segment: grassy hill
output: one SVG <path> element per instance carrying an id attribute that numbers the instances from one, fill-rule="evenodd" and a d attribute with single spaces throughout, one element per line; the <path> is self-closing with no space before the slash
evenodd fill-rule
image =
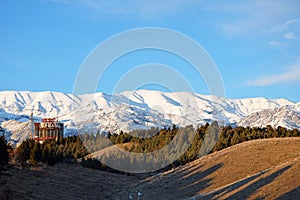
<path id="1" fill-rule="evenodd" d="M 253 199 L 262 198 L 273 199 L 281 197 L 286 200 L 284 195 L 293 196 L 294 193 L 300 197 L 300 138 L 282 138 L 278 139 L 271 139 L 255 140 L 239 144 L 201 158 L 182 167 L 177 168 L 164 173 L 159 176 L 149 178 L 145 180 L 138 186 L 139 190 L 144 191 L 144 199 L 151 199 L 153 195 L 163 199 L 182 199 L 194 196 L 194 199 Z"/>
<path id="2" fill-rule="evenodd" d="M 9 168 L 5 171 L 0 172 L 0 199 L 119 199 L 129 199 L 129 195 L 133 194 L 133 199 L 137 199 L 137 191 L 142 193 L 141 199 L 232 199 L 295 199 L 300 198 L 300 138 L 276 138 L 270 139 L 255 140 L 239 144 L 203 157 L 185 165 L 145 179 L 140 179 L 136 176 L 128 176 L 84 168 L 78 165 L 58 164 L 53 167 L 46 167 L 28 168 L 21 170 L 13 168 Z"/>

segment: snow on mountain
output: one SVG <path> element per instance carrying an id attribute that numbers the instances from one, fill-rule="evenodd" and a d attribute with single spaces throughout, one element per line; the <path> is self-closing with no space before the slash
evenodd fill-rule
<path id="1" fill-rule="evenodd" d="M 127 131 L 135 129 L 142 129 L 154 126 L 159 127 L 177 125 L 183 126 L 191 124 L 195 125 L 202 124 L 215 120 L 229 124 L 238 124 L 248 126 L 262 126 L 269 124 L 275 127 L 279 125 L 289 128 L 299 128 L 299 121 L 300 103 L 294 103 L 285 99 L 250 98 L 240 99 L 231 99 L 199 94 L 188 92 L 175 92 L 171 93 L 158 91 L 142 90 L 136 91 L 128 91 L 112 95 L 101 93 L 79 95 L 67 94 L 56 92 L 4 91 L 0 92 L 0 120 L 1 126 L 7 130 L 6 135 L 9 139 L 14 141 L 21 140 L 29 136 L 30 130 L 24 131 L 24 127 L 28 127 L 31 112 L 33 112 L 35 122 L 39 121 L 44 117 L 58 117 L 65 125 L 65 135 L 73 134 L 79 132 L 95 132 L 101 130 L 116 132 L 123 130 Z"/>
<path id="2" fill-rule="evenodd" d="M 290 109 L 290 107 L 277 107 L 279 108 L 269 109 L 265 109 L 259 112 L 256 112 L 249 115 L 242 119 L 238 124 L 242 126 L 255 126 L 262 127 L 267 125 L 265 124 L 268 124 L 274 127 L 276 127 L 280 126 L 285 127 L 291 129 L 295 128 L 300 129 L 300 112 Z"/>

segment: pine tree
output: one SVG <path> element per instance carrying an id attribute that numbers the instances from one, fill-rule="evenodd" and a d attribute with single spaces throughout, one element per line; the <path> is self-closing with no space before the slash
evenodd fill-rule
<path id="1" fill-rule="evenodd" d="M 41 151 L 38 144 L 36 143 L 33 147 L 30 152 L 30 162 L 34 165 L 36 165 L 40 160 L 41 162 L 41 158 L 42 156 Z"/>
<path id="2" fill-rule="evenodd" d="M 4 136 L 0 136 L 0 166 L 4 166 L 8 163 L 9 155 L 8 150 L 8 146 L 6 138 Z"/>
<path id="3" fill-rule="evenodd" d="M 26 160 L 26 153 L 24 149 L 25 148 L 17 148 L 15 157 L 17 161 L 20 165 L 20 167 L 23 167 L 26 162 L 27 158 Z"/>
<path id="4" fill-rule="evenodd" d="M 241 141 L 240 137 L 237 130 L 235 130 L 233 136 L 231 140 L 231 145 L 234 145 L 240 143 Z"/>

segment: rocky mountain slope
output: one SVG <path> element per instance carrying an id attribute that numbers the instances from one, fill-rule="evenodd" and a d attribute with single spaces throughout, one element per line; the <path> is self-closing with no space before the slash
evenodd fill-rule
<path id="1" fill-rule="evenodd" d="M 4 91 L 0 92 L 0 121 L 2 127 L 5 128 L 8 139 L 17 142 L 27 137 L 30 132 L 30 125 L 29 121 L 31 112 L 33 113 L 34 120 L 37 121 L 44 117 L 58 117 L 60 121 L 65 122 L 65 135 L 74 134 L 81 132 L 87 132 L 106 131 L 117 132 L 121 130 L 129 131 L 135 129 L 144 129 L 154 126 L 158 127 L 169 126 L 175 124 L 180 126 L 204 124 L 216 120 L 223 124 L 250 126 L 264 126 L 268 124 L 275 127 L 282 126 L 291 129 L 300 127 L 300 103 L 295 103 L 285 99 L 269 99 L 261 97 L 257 98 L 233 99 L 198 94 L 187 92 L 175 92 L 171 93 L 158 91 L 139 90 L 137 91 L 128 91 L 112 95 L 101 93 L 79 95 L 67 94 L 56 92 Z"/>

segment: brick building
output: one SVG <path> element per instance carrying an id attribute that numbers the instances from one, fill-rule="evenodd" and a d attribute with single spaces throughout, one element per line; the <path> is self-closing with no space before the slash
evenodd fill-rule
<path id="1" fill-rule="evenodd" d="M 56 118 L 44 118 L 43 117 L 42 122 L 34 123 L 34 140 L 40 142 L 42 142 L 46 140 L 53 139 L 57 140 L 59 138 L 64 136 L 64 124 L 57 121 Z"/>

